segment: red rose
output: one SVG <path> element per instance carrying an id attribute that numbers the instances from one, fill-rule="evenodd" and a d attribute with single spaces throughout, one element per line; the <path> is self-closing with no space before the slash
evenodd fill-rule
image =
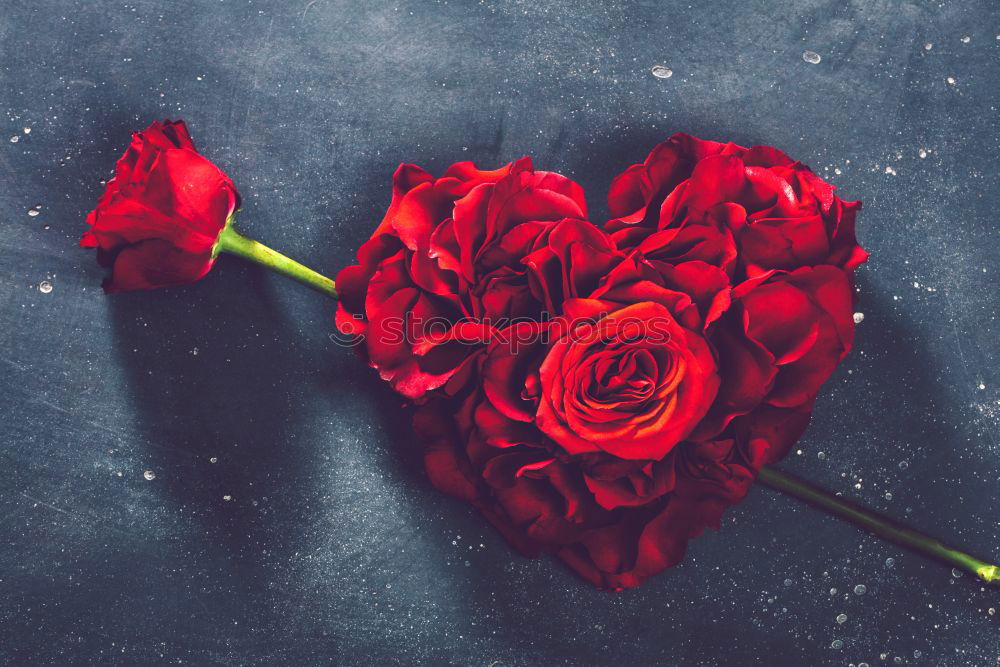
<path id="1" fill-rule="evenodd" d="M 106 292 L 114 292 L 180 285 L 197 281 L 209 271 L 214 261 L 213 249 L 220 233 L 240 203 L 239 193 L 227 175 L 197 152 L 183 121 L 152 123 L 144 132 L 134 134 L 130 146 L 116 164 L 116 172 L 87 220 L 90 227 L 79 243 L 83 248 L 97 248 L 99 264 L 112 268 L 103 285 Z"/>
<path id="2" fill-rule="evenodd" d="M 613 181 L 607 200 L 614 219 L 607 224 L 620 248 L 638 248 L 647 258 L 675 262 L 702 260 L 723 268 L 737 281 L 774 269 L 785 270 L 827 264 L 850 270 L 864 262 L 867 256 L 855 239 L 855 217 L 861 202 L 844 202 L 833 194 L 834 189 L 801 164 L 774 148 L 761 146 L 750 148 L 702 140 L 678 133 L 652 150 L 644 163 L 631 166 Z"/>
<path id="3" fill-rule="evenodd" d="M 687 296 L 647 282 L 616 296 L 632 302 L 616 308 L 617 302 L 599 297 L 619 290 L 603 289 L 595 293 L 596 298 L 567 301 L 565 308 L 570 315 L 566 333 L 553 341 L 539 369 L 540 396 L 534 420 L 538 427 L 570 454 L 604 452 L 625 460 L 659 460 L 693 430 L 712 404 L 719 383 L 714 356 L 700 330 L 684 328 L 673 308 L 691 302 Z"/>
<path id="4" fill-rule="evenodd" d="M 534 171 L 527 157 L 495 171 L 481 171 L 470 163 L 456 163 L 437 179 L 414 165 L 401 165 L 394 177 L 392 203 L 374 235 L 358 252 L 359 264 L 342 270 L 336 279 L 341 298 L 336 317 L 337 327 L 346 334 L 365 334 L 368 360 L 398 392 L 414 399 L 447 382 L 477 346 L 488 341 L 493 330 L 511 319 L 540 317 L 551 299 L 529 275 L 530 267 L 524 260 L 541 247 L 543 251 L 531 262 L 559 264 L 560 257 L 546 254 L 552 247 L 561 248 L 566 261 L 571 261 L 573 232 L 559 232 L 563 219 L 583 218 L 586 212 L 581 187 L 558 174 Z M 581 273 L 600 271 L 604 268 L 587 253 L 588 263 L 576 269 Z"/>
<path id="5" fill-rule="evenodd" d="M 459 238 L 482 239 L 480 216 L 452 217 L 430 239 L 431 252 L 458 277 L 433 294 L 455 300 L 463 316 L 509 313 L 518 316 L 466 350 L 460 364 L 432 387 L 426 384 L 414 426 L 426 443 L 425 466 L 434 485 L 477 506 L 522 554 L 554 553 L 593 584 L 612 589 L 630 587 L 682 559 L 688 540 L 718 523 L 725 509 L 745 496 L 762 465 L 779 460 L 804 432 L 819 388 L 851 348 L 853 336 L 851 269 L 867 257 L 853 237 L 855 204 L 841 203 L 824 182 L 774 149 L 716 144 L 678 135 L 619 177 L 612 188 L 610 235 L 581 220 L 562 220 L 537 232 L 524 225 L 511 227 L 500 243 L 463 252 Z M 487 308 L 485 294 L 496 294 Z M 473 330 L 476 320 L 460 325 Z"/>

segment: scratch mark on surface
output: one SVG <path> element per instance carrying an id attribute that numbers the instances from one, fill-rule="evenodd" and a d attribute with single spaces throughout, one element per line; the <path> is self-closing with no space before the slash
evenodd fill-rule
<path id="1" fill-rule="evenodd" d="M 73 513 L 41 500 L 29 495 L 29 494 L 22 492 L 20 495 L 26 499 L 44 507 L 68 516 L 75 517 L 77 516 Z"/>
<path id="2" fill-rule="evenodd" d="M 312 6 L 316 4 L 317 0 L 310 0 L 305 6 L 301 14 L 300 19 L 304 19 L 308 11 Z"/>

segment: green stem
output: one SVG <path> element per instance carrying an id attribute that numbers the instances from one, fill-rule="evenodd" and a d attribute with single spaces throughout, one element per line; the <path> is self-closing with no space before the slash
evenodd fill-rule
<path id="1" fill-rule="evenodd" d="M 213 250 L 213 256 L 217 256 L 219 252 L 227 252 L 258 263 L 294 279 L 335 299 L 338 297 L 334 281 L 254 240 L 244 236 L 235 230 L 231 217 L 220 234 Z"/>
<path id="2" fill-rule="evenodd" d="M 767 486 L 793 496 L 821 508 L 838 517 L 846 519 L 870 531 L 878 536 L 950 564 L 957 568 L 968 572 L 987 583 L 1000 583 L 1000 567 L 980 560 L 955 548 L 946 545 L 924 534 L 904 526 L 889 518 L 851 501 L 841 498 L 790 474 L 765 466 L 759 471 L 758 480 Z"/>

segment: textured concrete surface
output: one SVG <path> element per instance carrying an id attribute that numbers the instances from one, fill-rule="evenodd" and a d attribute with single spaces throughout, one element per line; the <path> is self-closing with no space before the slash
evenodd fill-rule
<path id="1" fill-rule="evenodd" d="M 331 343 L 331 303 L 289 282 L 228 257 L 198 286 L 105 298 L 93 257 L 75 248 L 84 220 L 132 131 L 164 116 L 185 118 L 201 150 L 231 174 L 245 196 L 241 227 L 261 240 L 331 274 L 349 261 L 385 209 L 394 165 L 408 160 L 437 171 L 462 158 L 491 167 L 529 153 L 539 166 L 571 175 L 587 188 L 593 218 L 601 220 L 610 177 L 673 132 L 781 147 L 866 204 L 858 233 L 873 257 L 859 277 L 859 345 L 828 386 L 810 429 L 785 467 L 975 550 L 1000 556 L 1000 385 L 997 308 L 1000 7 L 992 1 L 653 2 L 237 1 L 134 2 L 6 0 L 0 13 L 0 593 L 0 661 L 11 663 L 374 664 L 990 665 L 1000 661 L 1000 594 L 762 488 L 727 516 L 722 531 L 693 542 L 686 562 L 635 591 L 614 595 L 594 591 L 554 561 L 520 559 L 469 507 L 438 494 L 424 477 L 398 401 L 351 353 Z M 669 79 L 652 76 L 657 65 L 672 69 Z"/>

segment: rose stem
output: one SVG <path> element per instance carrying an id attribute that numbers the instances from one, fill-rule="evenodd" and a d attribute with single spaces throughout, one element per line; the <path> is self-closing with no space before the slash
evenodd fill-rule
<path id="1" fill-rule="evenodd" d="M 931 557 L 944 561 L 970 573 L 987 583 L 1000 583 L 1000 567 L 982 561 L 957 549 L 948 546 L 924 534 L 904 526 L 889 518 L 849 500 L 837 496 L 797 477 L 765 465 L 759 472 L 757 479 L 765 485 L 798 498 L 867 529 L 876 535 Z"/>
<path id="2" fill-rule="evenodd" d="M 237 232 L 230 218 L 220 234 L 213 250 L 213 256 L 217 256 L 219 252 L 227 252 L 261 264 L 277 272 L 292 278 L 335 299 L 338 297 L 334 281 L 274 250 Z"/>

